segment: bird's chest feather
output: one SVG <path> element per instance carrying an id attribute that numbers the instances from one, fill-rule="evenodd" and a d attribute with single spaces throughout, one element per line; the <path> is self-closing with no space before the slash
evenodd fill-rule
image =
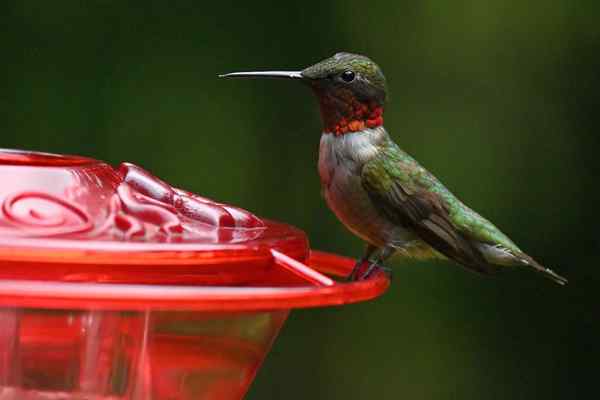
<path id="1" fill-rule="evenodd" d="M 347 134 L 340 136 L 336 136 L 332 134 L 324 133 L 321 138 L 319 156 L 319 171 L 322 185 L 326 187 L 336 178 L 336 174 L 348 172 L 360 178 L 362 166 L 378 154 L 379 150 L 378 146 L 386 132 L 379 129 L 368 129 L 366 130 Z"/>
<path id="2" fill-rule="evenodd" d="M 361 173 L 363 165 L 378 155 L 379 150 L 378 143 L 386 132 L 376 129 L 369 130 L 337 136 L 330 134 L 324 134 L 321 139 L 319 158 L 319 174 L 321 179 L 322 193 L 328 205 L 340 220 L 354 233 L 365 240 L 377 245 L 380 245 L 388 241 L 388 235 L 393 228 L 377 211 L 362 184 L 361 179 Z"/>

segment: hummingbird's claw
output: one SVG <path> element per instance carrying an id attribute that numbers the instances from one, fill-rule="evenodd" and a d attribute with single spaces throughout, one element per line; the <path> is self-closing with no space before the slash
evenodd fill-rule
<path id="1" fill-rule="evenodd" d="M 384 272 L 388 277 L 391 281 L 392 275 L 392 269 L 378 264 L 376 263 L 371 263 L 367 269 L 358 279 L 359 280 L 364 280 L 368 278 L 375 272 L 379 270 L 380 271 Z"/>
<path id="2" fill-rule="evenodd" d="M 364 263 L 368 261 L 368 260 L 362 258 L 358 260 L 357 261 L 350 274 L 347 276 L 346 281 L 348 282 L 352 282 L 358 280 L 359 272 L 360 274 L 361 269 L 363 269 Z"/>
<path id="3" fill-rule="evenodd" d="M 368 278 L 376 272 L 381 271 L 385 273 L 390 280 L 392 279 L 392 269 L 381 265 L 376 262 L 369 262 L 365 269 L 365 263 L 369 260 L 363 260 L 358 260 L 353 269 L 346 279 L 346 282 L 352 282 L 357 281 L 364 280 Z"/>
<path id="4" fill-rule="evenodd" d="M 367 251 L 367 254 L 359 259 L 358 259 L 351 272 L 346 278 L 346 282 L 352 282 L 361 280 L 365 280 L 378 270 L 383 272 L 387 275 L 390 280 L 392 279 L 392 269 L 381 265 L 382 260 L 381 255 L 373 260 L 369 259 L 369 258 L 373 251 Z M 388 254 L 384 252 L 384 257 L 387 258 Z"/>
<path id="5" fill-rule="evenodd" d="M 358 280 L 359 272 L 365 267 L 364 264 L 366 263 L 370 264 L 374 261 L 371 261 L 371 257 L 378 249 L 377 247 L 371 244 L 367 244 L 365 251 L 362 257 L 358 259 L 354 267 L 351 272 L 346 279 L 347 282 L 350 282 Z"/>

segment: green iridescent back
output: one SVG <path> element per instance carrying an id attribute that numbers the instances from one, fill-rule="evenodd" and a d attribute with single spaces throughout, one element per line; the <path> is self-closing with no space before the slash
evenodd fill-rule
<path id="1" fill-rule="evenodd" d="M 489 221 L 465 205 L 455 196 L 434 176 L 424 168 L 413 158 L 405 152 L 395 143 L 390 139 L 383 143 L 379 155 L 369 162 L 369 167 L 377 177 L 376 182 L 377 190 L 384 191 L 390 190 L 394 182 L 398 182 L 408 193 L 412 194 L 423 190 L 432 192 L 440 197 L 448 211 L 450 219 L 457 230 L 469 238 L 492 245 L 499 245 L 515 253 L 521 253 L 520 249 L 503 233 Z"/>

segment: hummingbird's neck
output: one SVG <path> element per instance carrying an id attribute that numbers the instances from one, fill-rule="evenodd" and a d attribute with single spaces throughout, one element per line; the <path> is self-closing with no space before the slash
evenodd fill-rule
<path id="1" fill-rule="evenodd" d="M 323 126 L 324 133 L 331 133 L 337 136 L 343 135 L 347 133 L 361 131 L 367 128 L 374 128 L 383 125 L 383 105 L 375 101 L 364 101 L 357 98 L 349 92 L 343 93 L 318 93 Z"/>

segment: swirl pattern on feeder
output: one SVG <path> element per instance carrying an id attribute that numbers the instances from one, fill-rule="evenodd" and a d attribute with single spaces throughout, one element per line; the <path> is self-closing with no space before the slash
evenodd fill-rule
<path id="1" fill-rule="evenodd" d="M 27 175 L 20 180 L 17 172 L 32 174 L 28 167 L 14 166 L 19 153 L 11 153 L 5 164 L 10 164 L 13 170 L 5 177 L 0 171 L 0 177 L 5 184 L 0 189 L 0 236 L 6 234 L 30 237 L 66 237 L 72 239 L 84 239 L 95 238 L 100 240 L 178 242 L 200 241 L 217 242 L 236 242 L 256 238 L 264 227 L 263 221 L 245 210 L 215 202 L 209 199 L 173 187 L 136 165 L 125 163 L 115 170 L 105 164 L 99 163 L 82 166 L 83 161 L 79 160 L 59 171 L 49 168 L 42 181 L 31 179 Z M 34 153 L 27 153 L 27 160 L 37 167 Z M 67 158 L 57 160 L 63 165 L 68 162 Z M 0 154 L 0 165 L 4 163 Z"/>

